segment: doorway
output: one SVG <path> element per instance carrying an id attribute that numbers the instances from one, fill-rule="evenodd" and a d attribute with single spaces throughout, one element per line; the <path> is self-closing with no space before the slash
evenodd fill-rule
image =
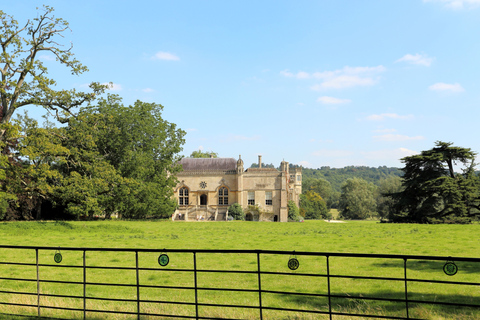
<path id="1" fill-rule="evenodd" d="M 202 194 L 201 196 L 200 194 L 200 205 L 207 205 L 207 196 L 206 194 Z"/>

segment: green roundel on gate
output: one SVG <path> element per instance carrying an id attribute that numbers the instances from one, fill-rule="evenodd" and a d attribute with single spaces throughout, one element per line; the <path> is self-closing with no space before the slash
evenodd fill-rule
<path id="1" fill-rule="evenodd" d="M 57 252 L 57 254 L 56 252 L 54 256 L 54 260 L 56 263 L 60 263 L 62 261 L 62 257 L 61 253 Z"/>
<path id="2" fill-rule="evenodd" d="M 169 261 L 169 259 L 168 255 L 164 254 L 161 254 L 158 258 L 158 262 L 160 266 L 164 267 L 168 265 Z"/>
<path id="3" fill-rule="evenodd" d="M 288 262 L 288 267 L 290 270 L 294 270 L 298 269 L 299 265 L 299 261 L 295 258 L 290 258 Z"/>
<path id="4" fill-rule="evenodd" d="M 443 270 L 446 275 L 451 276 L 455 275 L 458 271 L 458 268 L 454 262 L 450 261 L 444 265 Z"/>

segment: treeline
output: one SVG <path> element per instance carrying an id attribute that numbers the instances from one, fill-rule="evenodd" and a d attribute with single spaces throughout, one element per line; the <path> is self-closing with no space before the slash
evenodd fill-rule
<path id="1" fill-rule="evenodd" d="M 374 168 L 354 167 L 350 167 L 334 170 L 341 170 L 339 176 L 347 173 L 354 174 L 359 172 L 363 175 L 347 178 L 341 185 L 340 192 L 336 191 L 331 182 L 322 177 L 313 179 L 308 173 L 303 182 L 303 192 L 299 210 L 309 202 L 304 200 L 308 194 L 311 199 L 312 193 L 319 196 L 329 208 L 339 208 L 340 218 L 347 219 L 362 219 L 375 218 L 387 222 L 428 223 L 469 223 L 480 218 L 480 176 L 475 171 L 475 152 L 468 148 L 455 147 L 450 143 L 438 141 L 435 147 L 430 150 L 423 151 L 419 154 L 401 159 L 405 166 L 400 172 L 383 167 L 379 168 L 383 170 L 383 179 L 372 180 L 372 175 L 364 174 Z M 329 172 L 329 167 L 315 170 L 305 168 L 303 172 Z M 369 181 L 364 177 L 371 177 Z"/>
<path id="2" fill-rule="evenodd" d="M 395 176 L 400 177 L 404 174 L 403 173 L 400 168 L 382 166 L 377 168 L 364 166 L 349 166 L 342 168 L 331 168 L 329 166 L 325 166 L 316 169 L 302 168 L 302 175 L 304 180 L 315 179 L 324 179 L 328 181 L 332 187 L 334 191 L 341 192 L 341 189 L 346 180 L 352 178 L 360 178 L 375 185 L 379 185 L 382 180 Z"/>

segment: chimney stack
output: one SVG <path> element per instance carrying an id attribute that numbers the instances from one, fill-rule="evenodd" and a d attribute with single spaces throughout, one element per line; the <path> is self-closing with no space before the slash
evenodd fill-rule
<path id="1" fill-rule="evenodd" d="M 258 158 L 258 167 L 261 168 L 262 166 L 262 155 L 259 155 Z"/>

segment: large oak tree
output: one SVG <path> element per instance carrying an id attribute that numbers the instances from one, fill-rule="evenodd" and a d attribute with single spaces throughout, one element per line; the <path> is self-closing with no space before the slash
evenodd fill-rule
<path id="1" fill-rule="evenodd" d="M 79 92 L 74 89 L 66 90 L 55 90 L 57 82 L 48 75 L 48 70 L 40 59 L 40 55 L 49 53 L 55 57 L 56 61 L 69 69 L 72 75 L 78 75 L 88 70 L 86 66 L 82 65 L 75 57 L 72 51 L 73 45 L 69 44 L 65 45 L 63 40 L 65 32 L 69 30 L 68 22 L 54 16 L 52 7 L 44 6 L 37 17 L 21 25 L 12 17 L 0 10 L 0 71 L 1 75 L 0 90 L 0 124 L 9 123 L 13 115 L 19 108 L 26 106 L 40 106 L 55 114 L 61 122 L 67 120 L 61 116 L 63 112 L 71 113 L 73 109 L 93 100 L 108 87 L 93 81 L 90 85 L 91 93 Z M 2 137 L 5 130 L 1 130 Z"/>

